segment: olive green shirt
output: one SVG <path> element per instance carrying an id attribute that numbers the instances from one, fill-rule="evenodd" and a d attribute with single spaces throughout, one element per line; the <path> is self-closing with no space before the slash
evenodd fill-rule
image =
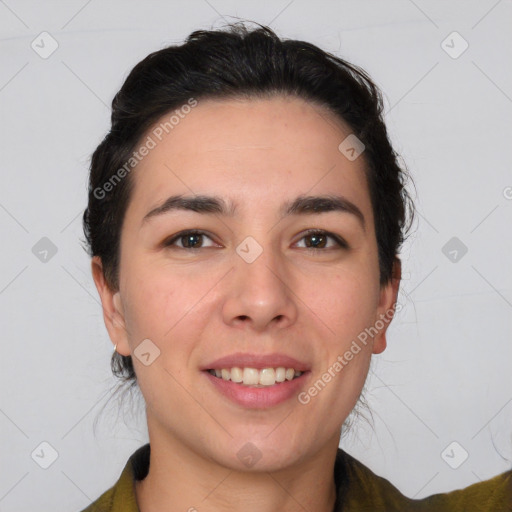
<path id="1" fill-rule="evenodd" d="M 360 462 L 341 449 L 338 449 L 335 464 L 334 475 L 337 491 L 337 498 L 333 512 L 447 512 L 512 512 L 512 469 L 488 480 L 471 485 L 465 489 L 433 495 L 422 499 L 416 500 L 405 497 L 387 480 L 378 476 Z M 117 483 L 81 512 L 140 512 L 136 502 L 134 482 L 145 478 L 149 471 L 150 447 L 149 443 L 135 451 L 129 459 Z"/>

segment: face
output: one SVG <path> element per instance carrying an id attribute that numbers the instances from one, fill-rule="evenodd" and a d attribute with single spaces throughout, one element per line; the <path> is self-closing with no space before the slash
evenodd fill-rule
<path id="1" fill-rule="evenodd" d="M 397 292 L 396 282 L 380 287 L 376 237 L 363 157 L 350 161 L 337 148 L 352 131 L 327 111 L 299 98 L 278 97 L 270 99 L 236 100 L 202 100 L 160 141 L 153 135 L 156 144 L 131 173 L 134 189 L 122 226 L 119 289 L 115 294 L 104 283 L 98 258 L 93 259 L 93 272 L 103 303 L 108 331 L 120 354 L 132 355 L 138 382 L 146 402 L 149 433 L 199 457 L 231 468 L 248 469 L 246 454 L 257 460 L 252 469 L 271 471 L 290 466 L 338 444 L 342 424 L 356 404 L 367 375 L 371 355 L 385 350 L 385 333 Z"/>

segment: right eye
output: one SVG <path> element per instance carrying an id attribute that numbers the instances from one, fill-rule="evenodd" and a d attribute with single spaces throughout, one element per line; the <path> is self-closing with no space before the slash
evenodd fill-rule
<path id="1" fill-rule="evenodd" d="M 163 245 L 166 247 L 175 247 L 180 249 L 184 249 L 195 250 L 208 247 L 212 247 L 215 245 L 206 246 L 202 245 L 203 238 L 205 237 L 211 240 L 211 239 L 207 234 L 202 231 L 198 230 L 185 230 L 173 236 L 169 239 L 165 241 Z M 180 241 L 181 245 L 176 243 Z"/>

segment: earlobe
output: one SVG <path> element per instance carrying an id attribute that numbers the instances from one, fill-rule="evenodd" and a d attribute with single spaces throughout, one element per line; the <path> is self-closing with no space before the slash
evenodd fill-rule
<path id="1" fill-rule="evenodd" d="M 91 262 L 91 266 L 93 278 L 100 297 L 103 313 L 104 322 L 113 345 L 117 347 L 117 352 L 123 355 L 130 355 L 129 345 L 127 340 L 123 306 L 120 291 L 114 291 L 110 289 L 105 277 L 101 260 L 98 256 L 94 256 Z"/>
<path id="2" fill-rule="evenodd" d="M 374 327 L 378 329 L 378 334 L 375 336 L 372 353 L 379 354 L 383 352 L 387 347 L 386 332 L 394 316 L 398 295 L 399 288 L 401 280 L 401 263 L 400 259 L 396 257 L 393 266 L 391 279 L 381 288 L 377 319 Z"/>

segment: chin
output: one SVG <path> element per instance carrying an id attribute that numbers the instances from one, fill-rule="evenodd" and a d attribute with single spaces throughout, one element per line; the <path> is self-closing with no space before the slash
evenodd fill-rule
<path id="1" fill-rule="evenodd" d="M 300 442 L 296 447 L 294 443 L 290 442 L 290 438 L 284 439 L 276 435 L 268 434 L 272 429 L 265 429 L 265 434 L 252 436 L 245 434 L 230 440 L 229 446 L 224 449 L 221 456 L 222 464 L 236 471 L 249 472 L 273 472 L 282 470 L 296 463 L 298 459 L 302 456 L 304 445 Z"/>

